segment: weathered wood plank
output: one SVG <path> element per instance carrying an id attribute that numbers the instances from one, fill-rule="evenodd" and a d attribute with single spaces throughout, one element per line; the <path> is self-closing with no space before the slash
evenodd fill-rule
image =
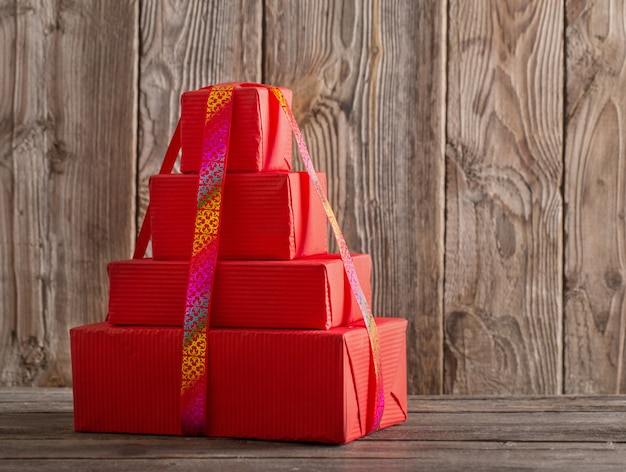
<path id="1" fill-rule="evenodd" d="M 0 440 L 3 450 L 0 455 L 3 461 L 21 459 L 54 459 L 58 460 L 95 459 L 106 460 L 126 458 L 159 460 L 168 458 L 227 459 L 253 460 L 258 459 L 297 459 L 301 458 L 338 460 L 345 459 L 420 459 L 432 455 L 456 455 L 455 462 L 460 460 L 459 456 L 512 454 L 519 454 L 519 459 L 540 462 L 531 455 L 553 451 L 564 455 L 611 451 L 622 456 L 626 456 L 626 443 L 582 442 L 562 442 L 436 441 L 367 441 L 359 440 L 339 447 L 320 445 L 279 442 L 226 439 L 110 435 L 103 439 L 101 435 L 83 434 L 74 439 L 44 440 Z"/>
<path id="2" fill-rule="evenodd" d="M 426 470 L 435 470 L 443 472 L 463 470 L 468 471 L 478 471 L 527 470 L 540 471 L 618 471 L 623 471 L 624 452 L 608 448 L 601 450 L 572 450 L 565 453 L 546 445 L 539 451 L 533 452 L 525 451 L 505 450 L 482 454 L 466 449 L 453 454 L 449 450 L 432 452 L 426 449 L 419 458 L 388 458 L 346 459 L 338 460 L 301 458 L 295 459 L 284 459 L 280 458 L 245 460 L 236 458 L 216 459 L 172 458 L 152 460 L 128 458 L 103 461 L 95 459 L 58 461 L 54 460 L 11 460 L 0 463 L 0 472 L 26 471 L 57 472 L 80 470 L 89 470 L 94 472 L 115 470 L 120 472 L 141 470 L 164 471 L 212 470 L 243 472 L 254 471 L 292 471 L 296 470 L 317 471 L 334 471 L 377 472 L 381 470 L 405 471 Z"/>
<path id="3" fill-rule="evenodd" d="M 72 388 L 44 388 L 16 387 L 0 387 L 0 403 L 40 402 L 45 404 L 45 402 L 52 399 L 56 401 L 64 401 L 70 403 L 72 402 Z"/>
<path id="4" fill-rule="evenodd" d="M 565 249 L 565 392 L 570 393 L 626 393 L 626 375 L 624 359 L 626 320 L 626 224 L 626 162 L 624 140 L 626 125 L 623 114 L 626 107 L 626 33 L 624 26 L 626 7 L 622 1 L 591 2 L 569 1 L 567 5 L 567 133 L 565 163 L 565 199 L 568 211 L 565 229 L 567 235 Z"/>
<path id="5" fill-rule="evenodd" d="M 373 260 L 373 311 L 380 316 L 398 316 L 409 319 L 408 351 L 409 367 L 409 391 L 413 393 L 440 393 L 442 389 L 443 354 L 442 349 L 443 223 L 443 177 L 445 42 L 445 2 L 411 1 L 299 1 L 271 0 L 266 3 L 264 81 L 287 86 L 294 90 L 294 110 L 317 168 L 327 173 L 329 198 L 352 251 L 371 253 Z"/>
<path id="6" fill-rule="evenodd" d="M 626 412 L 626 397 L 620 396 L 587 396 L 583 397 L 567 395 L 563 395 L 543 397 L 535 396 L 511 397 L 489 397 L 467 396 L 445 395 L 443 396 L 417 396 L 409 397 L 407 410 L 411 413 L 426 413 L 430 412 L 441 413 L 478 413 L 482 412 L 501 413 L 550 412 L 597 412 L 601 414 L 608 412 Z"/>
<path id="7" fill-rule="evenodd" d="M 474 2 L 453 0 L 449 8 L 448 63 L 446 270 L 444 314 L 446 360 L 445 367 L 445 392 L 450 393 L 477 394 L 556 394 L 562 390 L 562 207 L 560 189 L 562 169 L 563 1 L 502 2 L 485 0 Z"/>
<path id="8" fill-rule="evenodd" d="M 413 413 L 478 413 L 482 412 L 503 413 L 548 412 L 626 412 L 626 396 L 609 395 L 578 396 L 570 395 L 509 397 L 501 396 L 465 396 L 451 395 L 423 396 L 408 396 L 408 412 Z M 0 413 L 21 413 L 73 411 L 72 390 L 67 388 L 0 388 Z"/>
<path id="9" fill-rule="evenodd" d="M 104 318 L 106 303 L 106 262 L 130 252 L 134 225 L 132 196 L 135 178 L 136 62 L 137 3 L 133 0 L 118 1 L 115 8 L 95 0 L 80 2 L 16 1 L 3 0 L 0 5 L 0 37 L 4 38 L 0 46 L 0 57 L 3 64 L 0 106 L 0 258 L 0 385 L 65 385 L 70 382 L 69 327 Z"/>
<path id="10" fill-rule="evenodd" d="M 178 0 L 171 2 L 156 0 L 141 0 L 140 32 L 141 36 L 139 93 L 139 181 L 137 222 L 141 224 L 149 196 L 147 186 L 149 177 L 157 173 L 179 116 L 180 95 L 185 91 L 221 82 L 244 81 L 261 82 L 262 38 L 263 3 L 256 0 L 240 0 L 224 2 L 197 0 Z"/>
<path id="11" fill-rule="evenodd" d="M 73 412 L 73 399 L 72 390 L 68 388 L 24 388 L 16 387 L 10 388 L 4 387 L 0 387 L 0 414 L 7 412 Z"/>
<path id="12" fill-rule="evenodd" d="M 0 5 L 0 56 L 3 66 L 0 70 L 0 386 L 8 383 L 9 370 L 13 370 L 17 362 L 17 352 L 13 348 L 13 335 L 17 315 L 16 297 L 15 262 L 13 256 L 13 197 L 15 193 L 13 170 L 13 152 L 14 92 L 16 87 L 15 72 L 17 65 L 17 4 L 14 0 L 1 0 Z"/>
<path id="13" fill-rule="evenodd" d="M 112 470 L 214 468 L 221 470 L 373 470 L 381 468 L 397 470 L 431 469 L 436 470 L 621 470 L 626 459 L 626 397 L 573 397 L 569 396 L 522 398 L 489 397 L 415 396 L 410 398 L 410 421 L 340 447 L 310 444 L 213 438 L 174 437 L 142 435 L 74 433 L 71 412 L 45 412 L 45 407 L 37 412 L 0 411 L 0 471 L 26 470 Z M 52 398 L 70 405 L 71 389 L 40 389 L 0 388 L 0 405 L 11 403 L 23 409 L 23 402 L 44 402 Z"/>
<path id="14" fill-rule="evenodd" d="M 2 415 L 0 425 L 0 470 L 25 470 L 29 466 L 45 471 L 53 462 L 60 470 L 84 465 L 90 469 L 96 462 L 106 464 L 109 468 L 130 467 L 126 460 L 150 469 L 171 465 L 227 467 L 235 461 L 239 470 L 262 470 L 303 466 L 301 462 L 305 460 L 311 470 L 345 468 L 359 470 L 375 463 L 380 467 L 389 467 L 404 462 L 414 468 L 428 466 L 443 470 L 449 466 L 469 470 L 473 467 L 491 467 L 495 470 L 522 464 L 530 470 L 540 470 L 544 467 L 570 470 L 575 465 L 577 470 L 596 470 L 600 467 L 622 465 L 626 455 L 623 417 L 615 418 L 613 414 L 601 419 L 595 414 L 573 414 L 547 415 L 541 414 L 436 414 L 412 415 L 408 424 L 391 428 L 345 446 L 337 447 L 315 445 L 239 440 L 107 434 L 80 434 L 71 432 L 71 415 L 42 414 Z"/>
<path id="15" fill-rule="evenodd" d="M 623 426 L 626 419 L 626 411 L 619 412 L 570 412 L 564 413 L 556 412 L 490 413 L 481 412 L 477 413 L 430 413 L 410 415 L 407 422 L 379 432 L 374 436 L 367 437 L 363 440 L 419 440 L 440 441 L 445 440 L 468 441 L 523 441 L 596 442 L 626 442 L 626 432 Z"/>
<path id="16" fill-rule="evenodd" d="M 441 413 L 437 412 L 411 413 L 407 422 L 380 431 L 361 440 L 366 441 L 515 441 L 604 442 L 626 442 L 626 411 L 591 412 L 586 411 L 576 412 L 455 412 Z M 71 412 L 51 412 L 47 413 L 2 413 L 0 425 L 0 436 L 5 440 L 28 437 L 32 440 L 38 439 L 43 440 L 80 439 L 73 431 L 73 417 Z M 104 435 L 103 441 L 116 435 Z"/>

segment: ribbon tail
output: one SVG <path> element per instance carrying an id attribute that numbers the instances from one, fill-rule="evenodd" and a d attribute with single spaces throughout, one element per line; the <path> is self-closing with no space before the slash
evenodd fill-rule
<path id="1" fill-rule="evenodd" d="M 372 421 L 368 433 L 380 429 L 385 401 L 379 336 L 377 327 L 370 307 L 359 282 L 353 262 L 342 232 L 332 209 L 324 193 L 318 178 L 302 134 L 296 121 L 292 111 L 280 89 L 276 87 L 268 87 L 279 102 L 288 119 L 293 131 L 301 158 L 315 191 L 322 203 L 338 246 L 346 274 L 352 291 L 358 304 L 364 320 L 368 335 L 375 379 L 375 399 L 373 405 Z"/>

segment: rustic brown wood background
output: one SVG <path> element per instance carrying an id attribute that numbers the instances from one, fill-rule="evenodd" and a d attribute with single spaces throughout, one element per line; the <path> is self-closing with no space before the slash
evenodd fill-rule
<path id="1" fill-rule="evenodd" d="M 178 116 L 181 92 L 211 83 L 238 80 L 286 85 L 294 90 L 294 108 L 318 168 L 328 173 L 330 198 L 352 250 L 371 253 L 374 261 L 374 312 L 382 316 L 397 316 L 409 319 L 409 389 L 416 394 L 499 394 L 624 393 L 626 322 L 626 8 L 622 0 L 472 0 L 239 0 L 235 1 L 85 0 L 0 0 L 0 385 L 70 385 L 69 327 L 104 319 L 107 299 L 106 262 L 130 257 L 136 232 L 147 202 L 146 179 L 157 170 Z"/>

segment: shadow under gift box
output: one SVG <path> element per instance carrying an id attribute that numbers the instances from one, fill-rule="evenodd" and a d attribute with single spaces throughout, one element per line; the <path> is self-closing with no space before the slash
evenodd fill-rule
<path id="1" fill-rule="evenodd" d="M 254 261 L 218 260 L 216 270 L 210 318 L 211 326 L 257 328 L 326 329 L 359 321 L 362 317 L 357 303 L 352 293 L 339 254 L 329 254 L 288 261 Z M 157 261 L 150 259 L 135 259 L 108 263 L 108 272 L 110 285 L 108 321 L 114 325 L 183 326 L 189 266 L 189 261 Z M 369 255 L 355 253 L 353 260 L 357 275 L 367 300 L 371 305 L 371 259 Z"/>
<path id="2" fill-rule="evenodd" d="M 222 204 L 219 251 L 218 257 L 224 259 L 292 259 L 312 255 L 328 253 L 327 221 L 323 207 L 316 194 L 307 174 L 303 172 L 272 172 L 263 173 L 227 174 L 225 178 Z M 150 189 L 152 248 L 154 259 L 190 259 L 194 230 L 197 202 L 198 176 L 194 174 L 152 175 L 149 185 Z M 319 172 L 318 177 L 322 186 L 326 192 L 325 174 Z"/>
<path id="3" fill-rule="evenodd" d="M 278 102 L 265 87 L 244 86 L 234 89 L 227 168 L 227 172 L 289 171 L 291 167 L 292 151 L 292 131 L 286 116 Z M 203 130 L 207 112 L 208 88 L 184 92 L 181 98 L 181 138 L 182 144 L 181 169 L 182 173 L 198 173 L 201 159 Z M 292 94 L 291 90 L 284 88 L 280 89 L 290 105 Z"/>
<path id="4" fill-rule="evenodd" d="M 210 436 L 332 443 L 345 443 L 367 434 L 369 402 L 373 400 L 371 358 L 366 328 L 361 326 L 339 327 L 324 331 L 296 330 L 212 329 L 208 331 L 208 381 L 206 434 Z M 71 329 L 70 333 L 73 377 L 75 430 L 81 431 L 181 435 L 179 415 L 182 329 L 157 327 L 122 327 L 99 323 Z M 385 395 L 385 408 L 381 425 L 385 427 L 405 421 L 407 416 L 405 319 L 381 318 L 377 320 Z"/>

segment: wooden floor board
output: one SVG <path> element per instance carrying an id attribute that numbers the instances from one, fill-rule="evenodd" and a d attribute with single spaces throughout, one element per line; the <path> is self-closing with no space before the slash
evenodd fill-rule
<path id="1" fill-rule="evenodd" d="M 407 470 L 622 470 L 626 459 L 626 398 L 618 396 L 594 397 L 575 397 L 571 396 L 510 398 L 502 397 L 409 397 L 409 421 L 342 446 L 217 438 L 201 438 L 114 434 L 78 433 L 73 432 L 72 395 L 70 389 L 28 389 L 0 388 L 0 471 L 129 470 L 188 470 L 205 469 L 225 471 L 298 470 L 346 470 L 350 471 Z"/>
<path id="2" fill-rule="evenodd" d="M 435 412 L 439 413 L 448 412 L 541 412 L 609 411 L 626 412 L 626 396 L 574 396 L 570 395 L 550 396 L 506 397 L 482 396 L 446 396 L 414 396 L 409 398 L 408 408 L 410 413 L 423 412 Z"/>
<path id="3" fill-rule="evenodd" d="M 566 454 L 551 450 L 541 454 L 525 452 L 517 454 L 506 451 L 500 454 L 481 455 L 465 448 L 462 455 L 452 454 L 448 451 L 428 452 L 418 458 L 368 458 L 346 459 L 277 458 L 263 459 L 229 458 L 204 459 L 186 458 L 148 459 L 122 458 L 108 460 L 90 459 L 56 461 L 44 460 L 13 460 L 3 461 L 0 465 L 0 471 L 15 471 L 30 470 L 59 472 L 80 470 L 101 471 L 132 471 L 141 470 L 162 471 L 214 470 L 227 471 L 329 471 L 333 470 L 352 471 L 409 471 L 422 470 L 455 471 L 461 470 L 502 471 L 510 470 L 521 471 L 541 470 L 560 471 L 596 471 L 623 470 L 623 454 L 607 451 L 592 453 L 584 450 Z M 576 469 L 572 469 L 572 464 L 576 464 Z"/>
<path id="4" fill-rule="evenodd" d="M 170 458 L 189 459 L 304 459 L 372 459 L 388 457 L 400 459 L 417 459 L 444 454 L 466 455 L 466 450 L 476 454 L 482 452 L 488 454 L 545 454 L 551 451 L 564 455 L 575 455 L 579 453 L 598 454 L 608 451 L 618 454 L 626 453 L 626 444 L 621 443 L 567 442 L 526 442 L 474 441 L 470 444 L 466 441 L 396 441 L 389 443 L 378 441 L 358 441 L 342 446 L 333 446 L 246 440 L 237 440 L 213 438 L 192 438 L 170 437 L 117 435 L 113 438 L 90 437 L 83 434 L 80 438 L 52 440 L 10 440 L 2 441 L 3 451 L 0 456 L 2 461 L 30 459 L 34 460 L 55 459 L 79 460 L 94 459 L 107 460 L 124 458 L 147 459 L 166 459 Z"/>

